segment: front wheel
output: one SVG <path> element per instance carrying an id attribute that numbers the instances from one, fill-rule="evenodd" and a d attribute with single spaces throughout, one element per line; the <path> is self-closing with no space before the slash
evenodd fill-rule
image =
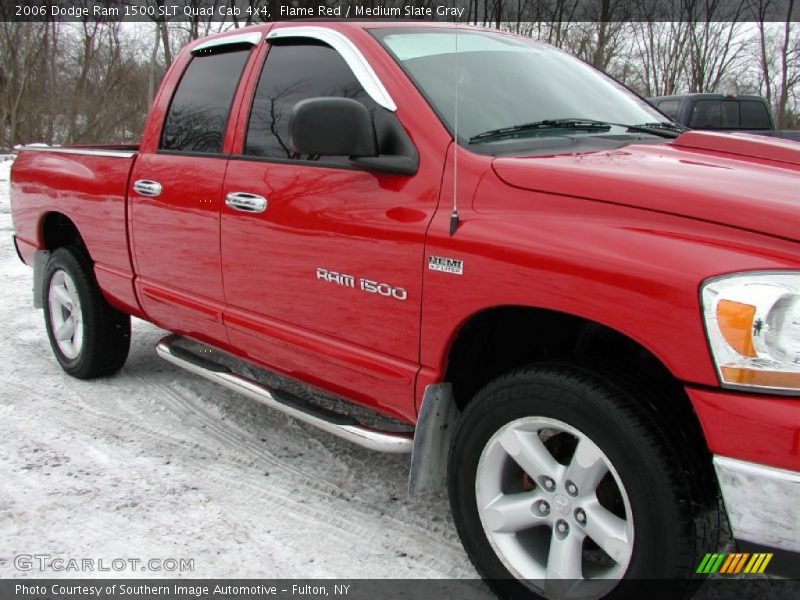
<path id="1" fill-rule="evenodd" d="M 53 251 L 45 270 L 43 290 L 43 303 L 46 329 L 55 357 L 64 371 L 77 378 L 86 379 L 112 374 L 120 369 L 127 358 L 130 342 L 130 317 L 111 306 L 103 296 L 93 275 L 91 262 L 80 249 L 65 247 Z"/>
<path id="2" fill-rule="evenodd" d="M 559 364 L 530 368 L 501 377 L 485 387 L 467 407 L 453 443 L 449 464 L 449 495 L 456 526 L 467 553 L 480 573 L 501 597 L 530 597 L 536 595 L 555 598 L 639 595 L 636 580 L 655 579 L 671 583 L 659 591 L 674 596 L 694 587 L 690 580 L 700 552 L 716 550 L 716 531 L 697 526 L 705 518 L 688 472 L 687 458 L 671 445 L 651 411 L 652 400 L 643 389 L 640 396 L 612 382 L 605 376 L 581 367 Z"/>

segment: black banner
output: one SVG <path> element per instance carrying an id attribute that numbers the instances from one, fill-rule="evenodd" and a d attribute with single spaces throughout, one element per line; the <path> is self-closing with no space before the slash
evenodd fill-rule
<path id="1" fill-rule="evenodd" d="M 797 21 L 800 17 L 800 3 L 788 0 L 465 0 L 4 0 L 0 9 L 0 21 L 18 22 L 37 21 L 212 22 L 231 22 L 243 25 L 268 21 L 297 19 L 434 20 L 481 24 L 525 22 L 668 21 Z"/>
<path id="2" fill-rule="evenodd" d="M 460 600 L 489 600 L 494 597 L 481 580 L 298 580 L 236 580 L 232 579 L 210 580 L 173 580 L 163 579 L 123 580 L 119 579 L 75 580 L 0 580 L 0 597 L 4 600 L 16 599 L 23 600 L 196 600 L 200 599 L 241 600 L 295 599 L 300 600 L 344 599 L 351 600 L 376 600 L 380 599 L 417 600 L 456 598 Z"/>
<path id="3" fill-rule="evenodd" d="M 336 599 L 359 600 L 490 600 L 496 596 L 484 582 L 479 580 L 389 580 L 318 579 L 312 580 L 261 579 L 93 579 L 17 579 L 0 581 L 0 598 L 7 600 L 194 600 L 202 599 L 237 600 L 327 600 Z M 694 596 L 697 600 L 725 599 L 796 600 L 800 595 L 800 581 L 759 577 L 718 577 L 695 581 L 698 588 Z M 680 591 L 687 592 L 687 582 L 670 580 L 625 580 L 625 597 L 655 599 L 679 597 Z M 561 585 L 569 588 L 569 581 L 562 581 Z"/>

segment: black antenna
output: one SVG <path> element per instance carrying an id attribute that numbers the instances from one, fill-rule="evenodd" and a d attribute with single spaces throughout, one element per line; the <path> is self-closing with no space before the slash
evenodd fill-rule
<path id="1" fill-rule="evenodd" d="M 456 17 L 455 28 L 455 67 L 454 71 L 455 77 L 454 127 L 453 143 L 454 153 L 453 192 L 453 203 L 450 224 L 449 233 L 452 238 L 458 227 L 459 220 L 457 196 L 458 160 L 458 100 L 459 89 L 458 56 L 458 17 Z"/>

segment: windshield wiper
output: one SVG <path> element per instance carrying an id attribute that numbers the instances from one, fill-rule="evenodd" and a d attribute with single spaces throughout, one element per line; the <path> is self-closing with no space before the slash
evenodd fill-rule
<path id="1" fill-rule="evenodd" d="M 483 141 L 494 138 L 513 136 L 519 133 L 530 131 L 549 129 L 557 129 L 561 128 L 566 129 L 594 131 L 607 131 L 611 129 L 612 124 L 602 122 L 589 119 L 551 119 L 522 124 L 491 130 L 472 136 L 469 140 L 470 144 Z"/>
<path id="2" fill-rule="evenodd" d="M 611 123 L 589 119 L 555 119 L 539 121 L 490 130 L 473 136 L 468 140 L 471 144 L 497 138 L 512 137 L 519 133 L 549 129 L 559 129 L 557 128 L 591 131 L 608 131 L 613 126 L 623 127 L 629 132 L 640 132 L 667 138 L 675 138 L 690 129 L 679 124 L 669 121 L 651 122 L 631 125 L 620 123 Z"/>
<path id="3" fill-rule="evenodd" d="M 689 129 L 679 124 L 667 121 L 662 121 L 658 122 L 652 122 L 633 125 L 623 125 L 630 132 L 639 132 L 646 133 L 667 138 L 676 138 Z"/>

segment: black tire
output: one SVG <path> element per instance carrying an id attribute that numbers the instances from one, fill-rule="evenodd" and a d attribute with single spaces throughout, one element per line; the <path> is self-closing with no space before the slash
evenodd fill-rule
<path id="1" fill-rule="evenodd" d="M 448 469 L 448 491 L 455 524 L 467 554 L 482 577 L 501 598 L 527 598 L 543 596 L 541 580 L 525 585 L 514 577 L 508 558 L 499 558 L 482 523 L 477 500 L 476 481 L 480 459 L 489 442 L 497 444 L 495 434 L 521 419 L 540 418 L 557 420 L 584 434 L 603 452 L 617 474 L 629 501 L 633 533 L 632 551 L 622 579 L 606 597 L 678 597 L 690 595 L 702 582 L 692 578 L 704 552 L 716 551 L 719 533 L 716 489 L 701 466 L 708 456 L 698 456 L 696 448 L 676 441 L 679 424 L 670 414 L 657 414 L 658 394 L 620 376 L 610 377 L 608 371 L 570 364 L 553 363 L 530 367 L 499 377 L 479 392 L 465 410 L 451 448 Z M 555 539 L 555 524 L 546 538 Z M 567 463 L 549 448 L 559 462 Z M 569 504 L 570 518 L 575 505 Z M 574 529 L 579 523 L 569 521 Z"/>
<path id="2" fill-rule="evenodd" d="M 53 352 L 62 369 L 70 375 L 80 379 L 89 379 L 110 375 L 118 371 L 126 361 L 129 352 L 131 327 L 130 316 L 112 307 L 103 296 L 94 277 L 91 261 L 81 249 L 70 247 L 62 247 L 53 252 L 46 266 L 42 289 L 42 301 L 47 332 Z M 50 299 L 51 286 L 55 286 L 54 278 L 63 283 L 65 279 L 64 274 L 68 276 L 79 301 L 78 311 L 82 325 L 82 334 L 76 333 L 68 351 L 60 346 L 54 331 L 55 323 L 64 318 L 53 314 Z"/>

